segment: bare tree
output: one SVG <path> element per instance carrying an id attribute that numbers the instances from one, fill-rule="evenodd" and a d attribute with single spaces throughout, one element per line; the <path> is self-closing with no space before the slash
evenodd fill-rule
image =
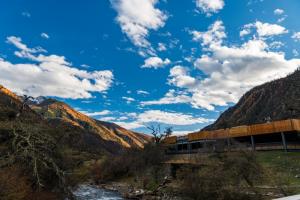
<path id="1" fill-rule="evenodd" d="M 0 159 L 0 170 L 6 167 L 12 166 L 16 164 L 19 165 L 23 165 L 26 170 L 32 178 L 34 184 L 32 185 L 35 189 L 39 190 L 47 185 L 49 181 L 49 177 L 51 177 L 51 180 L 55 180 L 59 189 L 60 189 L 72 200 L 73 196 L 67 185 L 65 177 L 65 173 L 59 164 L 61 160 L 60 159 L 60 155 L 58 151 L 58 147 L 55 139 L 46 127 L 41 126 L 37 125 L 33 126 L 17 122 L 12 126 L 12 130 L 10 133 L 10 142 L 9 140 L 10 147 Z"/>
<path id="2" fill-rule="evenodd" d="M 162 125 L 158 124 L 156 126 L 152 124 L 153 125 L 146 126 L 148 129 L 152 131 L 151 134 L 153 136 L 155 144 L 159 144 L 161 141 L 163 139 L 170 136 L 172 133 L 173 132 L 172 127 L 169 127 L 165 128 L 164 132 L 162 134 L 161 130 L 161 126 Z"/>
<path id="3" fill-rule="evenodd" d="M 171 136 L 173 132 L 173 128 L 171 127 L 166 127 L 164 133 L 165 133 L 165 137 L 167 137 Z"/>
<path id="4" fill-rule="evenodd" d="M 25 108 L 26 107 L 28 106 L 28 101 L 33 99 L 35 99 L 31 96 L 24 95 L 23 98 L 22 104 L 19 110 L 19 111 L 16 116 L 19 117 L 21 115 Z"/>

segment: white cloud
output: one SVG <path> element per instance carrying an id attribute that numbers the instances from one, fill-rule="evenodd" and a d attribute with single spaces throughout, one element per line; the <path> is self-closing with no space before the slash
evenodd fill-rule
<path id="1" fill-rule="evenodd" d="M 165 95 L 164 97 L 158 100 L 146 101 L 142 101 L 141 104 L 142 106 L 155 105 L 159 105 L 174 104 L 185 103 L 189 103 L 191 101 L 191 97 L 187 95 L 186 94 L 181 92 L 177 92 L 174 90 L 169 90 Z"/>
<path id="2" fill-rule="evenodd" d="M 127 129 L 131 130 L 139 128 L 144 127 L 144 125 L 139 123 L 139 122 L 132 121 L 132 122 L 116 121 L 113 122 L 117 124 L 118 124 L 118 125 Z"/>
<path id="3" fill-rule="evenodd" d="M 275 15 L 282 15 L 284 12 L 284 10 L 282 9 L 275 9 L 274 12 Z"/>
<path id="4" fill-rule="evenodd" d="M 162 11 L 157 8 L 155 8 L 155 4 L 157 4 L 158 0 L 111 0 L 113 8 L 117 11 L 118 15 L 116 20 L 120 25 L 122 30 L 130 39 L 136 46 L 145 48 L 149 48 L 151 45 L 147 39 L 150 30 L 156 30 L 164 26 L 167 16 Z"/>
<path id="5" fill-rule="evenodd" d="M 181 113 L 171 112 L 167 112 L 159 110 L 149 110 L 135 116 L 134 120 L 132 121 L 127 122 L 121 121 L 115 121 L 115 123 L 128 129 L 134 129 L 142 127 L 145 127 L 146 124 L 153 123 L 158 123 L 172 125 L 186 125 L 199 124 L 211 122 L 213 120 L 200 117 L 194 117 L 191 115 Z"/>
<path id="6" fill-rule="evenodd" d="M 192 76 L 187 69 L 180 66 L 170 70 L 170 78 L 168 82 L 186 92 L 186 102 L 197 108 L 204 108 L 208 110 L 214 110 L 216 106 L 226 106 L 230 103 L 236 103 L 243 94 L 252 88 L 263 83 L 286 76 L 296 70 L 300 65 L 300 59 L 286 59 L 284 53 L 271 50 L 271 46 L 262 38 L 253 38 L 240 45 L 225 45 L 224 38 L 226 38 L 225 29 L 222 22 L 218 21 L 210 26 L 207 32 L 201 32 L 201 34 L 194 35 L 194 40 L 199 41 L 204 48 L 202 54 L 194 63 L 194 67 L 206 75 L 198 78 Z M 150 102 L 149 105 L 154 104 L 171 104 L 171 100 L 167 101 L 165 97 L 159 100 Z M 264 35 L 269 35 L 267 31 Z M 185 101 L 177 101 L 181 103 Z M 189 101 L 187 99 L 191 96 Z"/>
<path id="7" fill-rule="evenodd" d="M 240 33 L 240 36 L 244 36 L 250 34 L 252 28 L 256 28 L 257 33 L 260 38 L 277 35 L 288 33 L 288 31 L 285 27 L 275 24 L 264 23 L 259 21 L 257 21 L 254 23 L 246 24 L 243 29 Z"/>
<path id="8" fill-rule="evenodd" d="M 45 39 L 49 39 L 51 37 L 46 33 L 41 33 L 41 37 Z"/>
<path id="9" fill-rule="evenodd" d="M 86 115 L 91 117 L 98 116 L 108 115 L 112 113 L 108 110 L 102 110 L 104 111 L 94 112 L 80 111 L 78 111 Z"/>
<path id="10" fill-rule="evenodd" d="M 202 56 L 195 60 L 194 65 L 197 69 L 198 68 L 200 67 L 200 71 L 201 70 L 207 74 L 211 74 L 212 73 L 216 70 L 219 69 L 221 64 L 220 65 L 219 61 L 214 59 L 207 55 L 202 55 Z"/>
<path id="11" fill-rule="evenodd" d="M 293 59 L 289 60 L 285 59 L 283 54 L 272 52 L 266 50 L 267 45 L 263 41 L 257 40 L 251 40 L 239 47 L 235 47 L 219 46 L 221 47 L 211 49 L 212 56 L 210 57 L 212 61 L 211 63 L 213 70 L 205 68 L 202 68 L 201 62 L 195 62 L 195 67 L 196 67 L 206 73 L 208 77 L 202 80 L 197 89 L 192 88 L 193 96 L 192 104 L 196 107 L 202 107 L 212 111 L 215 105 L 224 106 L 231 102 L 236 103 L 241 96 L 247 91 L 253 87 L 268 81 L 285 76 L 295 70 L 300 64 L 300 60 Z"/>
<path id="12" fill-rule="evenodd" d="M 283 21 L 289 16 L 285 15 L 281 17 L 276 21 L 279 23 L 283 22 Z"/>
<path id="13" fill-rule="evenodd" d="M 122 116 L 117 119 L 121 121 L 128 120 L 128 117 L 126 116 Z"/>
<path id="14" fill-rule="evenodd" d="M 135 101 L 135 99 L 131 97 L 124 97 L 124 96 L 121 98 L 125 100 L 127 104 L 131 104 L 130 103 Z"/>
<path id="15" fill-rule="evenodd" d="M 269 47 L 274 49 L 278 49 L 284 46 L 284 43 L 280 41 L 274 41 L 270 43 L 269 46 Z"/>
<path id="16" fill-rule="evenodd" d="M 150 93 L 144 90 L 137 90 L 137 94 L 144 95 L 149 95 Z"/>
<path id="17" fill-rule="evenodd" d="M 149 123 L 154 122 L 167 124 L 174 125 L 190 125 L 200 123 L 206 123 L 210 121 L 210 120 L 200 117 L 194 117 L 191 115 L 180 113 L 170 112 L 166 112 L 158 110 L 148 110 L 150 111 L 145 111 L 145 112 L 138 115 L 138 121 L 144 123 Z"/>
<path id="18" fill-rule="evenodd" d="M 193 31 L 189 32 L 192 34 L 194 42 L 195 41 L 202 41 L 202 45 L 204 46 L 210 44 L 219 45 L 223 40 L 226 36 L 225 29 L 223 25 L 223 22 L 218 20 L 218 21 L 209 26 L 209 30 L 205 32 Z"/>
<path id="19" fill-rule="evenodd" d="M 202 12 L 206 13 L 207 16 L 211 16 L 213 14 L 211 13 L 216 13 L 223 8 L 225 4 L 224 5 L 224 0 L 196 0 L 196 5 Z"/>
<path id="20" fill-rule="evenodd" d="M 213 42 L 207 43 L 207 47 L 208 55 L 202 56 L 195 61 L 195 67 L 205 73 L 208 77 L 201 80 L 197 87 L 190 88 L 189 91 L 194 94 L 192 97 L 193 101 L 191 102 L 194 107 L 198 107 L 205 108 L 209 110 L 213 110 L 215 105 L 224 106 L 231 102 L 235 103 L 247 91 L 253 87 L 276 78 L 283 77 L 292 72 L 300 65 L 300 59 L 293 59 L 287 60 L 283 53 L 268 51 L 269 46 L 264 40 L 258 39 L 252 39 L 239 46 L 224 46 L 221 42 L 217 43 Z M 269 35 L 269 31 L 267 31 L 260 35 Z"/>
<path id="21" fill-rule="evenodd" d="M 164 60 L 160 59 L 162 58 L 156 57 L 151 57 L 147 58 L 144 62 L 144 64 L 140 67 L 143 68 L 153 68 L 155 69 L 162 68 L 167 65 L 171 63 L 171 61 L 167 58 Z"/>
<path id="22" fill-rule="evenodd" d="M 240 31 L 240 36 L 242 37 L 246 35 L 248 35 L 252 32 L 251 31 L 250 29 L 244 29 Z"/>
<path id="23" fill-rule="evenodd" d="M 113 122 L 115 119 L 116 121 L 116 118 L 111 116 L 107 116 L 109 117 L 102 117 L 97 119 L 101 121 L 105 121 L 108 122 L 106 121 Z"/>
<path id="24" fill-rule="evenodd" d="M 11 37 L 7 37 L 7 43 L 12 44 L 15 46 L 25 54 L 29 55 L 29 53 L 38 53 L 45 52 L 47 51 L 40 47 L 32 48 L 28 48 L 26 44 L 22 43 L 22 39 L 20 37 L 10 36 Z M 16 52 L 15 53 L 16 55 Z"/>
<path id="25" fill-rule="evenodd" d="M 292 39 L 294 39 L 296 41 L 300 41 L 300 32 L 296 32 L 292 35 Z"/>
<path id="26" fill-rule="evenodd" d="M 165 44 L 163 43 L 158 43 L 158 49 L 157 47 L 158 51 L 166 51 L 167 49 Z"/>
<path id="27" fill-rule="evenodd" d="M 289 15 L 282 15 L 284 14 L 284 10 L 280 9 L 275 9 L 274 11 L 274 15 L 276 15 L 280 17 L 277 21 L 279 23 L 283 22 L 288 16 Z"/>
<path id="28" fill-rule="evenodd" d="M 133 112 L 129 113 L 126 113 L 126 117 L 127 116 L 131 118 L 136 118 L 137 117 L 137 113 Z"/>
<path id="29" fill-rule="evenodd" d="M 20 94 L 28 94 L 34 96 L 53 96 L 65 98 L 88 98 L 92 97 L 92 92 L 103 92 L 109 89 L 113 80 L 113 76 L 112 72 L 108 70 L 98 71 L 93 71 L 89 72 L 84 70 L 80 70 L 73 66 L 68 62 L 67 62 L 63 56 L 51 55 L 48 56 L 41 54 L 36 55 L 37 53 L 46 52 L 45 50 L 39 47 L 37 48 L 30 48 L 22 42 L 21 38 L 12 36 L 7 38 L 7 42 L 16 46 L 19 50 L 14 52 L 18 57 L 32 60 L 37 63 L 25 63 L 15 64 L 0 58 L 0 79 L 2 84 Z"/>
<path id="30" fill-rule="evenodd" d="M 84 68 L 89 68 L 90 66 L 86 64 L 81 64 L 80 66 Z"/>
<path id="31" fill-rule="evenodd" d="M 188 134 L 188 133 L 192 133 L 200 130 L 198 129 L 194 130 L 192 130 L 178 131 L 174 130 L 172 134 L 173 135 L 180 136 L 184 136 Z"/>
<path id="32" fill-rule="evenodd" d="M 178 87 L 185 88 L 193 87 L 196 83 L 196 79 L 190 76 L 188 68 L 181 66 L 178 65 L 172 68 L 171 67 L 168 83 L 174 85 Z"/>
<path id="33" fill-rule="evenodd" d="M 285 27 L 275 24 L 264 23 L 257 21 L 255 24 L 255 25 L 257 29 L 258 35 L 264 37 L 262 36 L 267 36 L 278 35 L 288 33 L 288 30 L 285 29 Z"/>

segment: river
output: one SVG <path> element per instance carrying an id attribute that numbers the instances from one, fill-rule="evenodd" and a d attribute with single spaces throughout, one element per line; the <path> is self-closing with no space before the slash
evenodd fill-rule
<path id="1" fill-rule="evenodd" d="M 77 200 L 125 200 L 116 192 L 107 190 L 99 188 L 99 187 L 91 185 L 80 185 L 73 193 L 75 196 Z"/>

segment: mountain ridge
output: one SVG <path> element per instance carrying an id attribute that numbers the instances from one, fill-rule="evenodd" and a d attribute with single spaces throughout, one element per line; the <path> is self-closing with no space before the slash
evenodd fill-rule
<path id="1" fill-rule="evenodd" d="M 72 131 L 72 129 L 77 130 L 74 132 L 82 133 L 82 136 L 88 136 L 88 140 L 93 143 L 99 143 L 99 145 L 103 145 L 111 152 L 117 151 L 123 148 L 143 148 L 145 144 L 151 140 L 151 137 L 144 134 L 137 133 L 126 129 L 116 124 L 108 122 L 104 122 L 91 118 L 84 114 L 77 111 L 67 104 L 63 102 L 53 99 L 49 99 L 45 98 L 41 101 L 36 102 L 33 100 L 29 100 L 27 105 L 25 114 L 32 113 L 34 120 L 38 120 L 38 118 L 42 118 L 53 127 L 58 127 L 63 129 Z M 2 107 L 8 108 L 13 103 L 15 104 L 14 108 L 11 108 L 12 112 L 17 113 L 19 108 L 22 104 L 23 99 L 3 86 L 1 86 L 0 89 L 1 96 L 2 96 L 8 100 L 2 103 Z M 93 140 L 100 140 L 98 141 L 91 141 Z"/>
<path id="2" fill-rule="evenodd" d="M 123 146 L 128 148 L 131 147 L 136 147 L 143 148 L 144 144 L 148 142 L 146 136 L 141 134 L 130 131 L 116 124 L 108 122 L 104 122 L 91 118 L 84 114 L 75 110 L 67 104 L 63 102 L 53 99 L 47 99 L 40 103 L 41 104 L 31 105 L 32 109 L 36 111 L 46 118 L 51 119 L 58 118 L 68 122 L 83 129 L 87 129 L 98 134 L 105 140 L 117 142 Z"/>
<path id="3" fill-rule="evenodd" d="M 290 118 L 300 118 L 300 68 L 293 73 L 286 77 L 271 81 L 255 87 L 250 90 L 243 95 L 238 102 L 238 103 L 224 111 L 220 116 L 214 123 L 203 128 L 202 130 L 212 130 L 232 127 L 234 126 L 254 124 L 261 123 L 272 120 L 282 120 Z"/>

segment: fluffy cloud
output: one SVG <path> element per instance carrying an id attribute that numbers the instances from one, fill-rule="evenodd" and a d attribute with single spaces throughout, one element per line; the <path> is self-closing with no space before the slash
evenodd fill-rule
<path id="1" fill-rule="evenodd" d="M 153 69 L 161 68 L 171 63 L 171 61 L 167 58 L 164 60 L 160 59 L 162 58 L 156 57 L 151 57 L 147 58 L 144 62 L 144 64 L 140 67 L 143 68 L 155 68 Z"/>
<path id="2" fill-rule="evenodd" d="M 170 70 L 169 81 L 168 79 L 169 84 L 175 85 L 175 86 L 183 88 L 189 88 L 194 86 L 196 82 L 196 79 L 190 76 L 188 68 L 181 66 L 178 66 L 180 65 L 174 67 Z"/>
<path id="3" fill-rule="evenodd" d="M 22 42 L 21 38 L 12 36 L 7 38 L 7 42 L 14 45 L 19 51 L 15 51 L 15 55 L 21 58 L 25 58 L 34 61 L 34 63 L 25 63 L 15 64 L 0 58 L 0 79 L 2 84 L 20 94 L 28 94 L 34 96 L 53 96 L 65 98 L 88 98 L 92 97 L 91 92 L 103 92 L 109 89 L 113 80 L 113 76 L 112 72 L 108 70 L 98 71 L 93 71 L 89 72 L 84 70 L 80 70 L 73 66 L 68 62 L 67 62 L 63 56 L 38 54 L 46 51 L 40 47 L 34 48 L 30 48 Z"/>
<path id="4" fill-rule="evenodd" d="M 294 39 L 296 41 L 300 41 L 300 32 L 297 32 L 292 35 L 292 39 Z"/>
<path id="5" fill-rule="evenodd" d="M 284 12 L 284 10 L 280 9 L 275 9 L 274 12 L 275 15 L 282 15 Z"/>
<path id="6" fill-rule="evenodd" d="M 223 8 L 225 4 L 224 5 L 224 0 L 196 0 L 196 5 L 202 12 L 206 13 L 207 16 L 211 16 L 213 14 L 211 13 L 216 13 Z"/>
<path id="7" fill-rule="evenodd" d="M 243 37 L 250 34 L 251 33 L 250 26 L 249 25 L 245 25 L 244 27 L 245 28 L 241 30 L 240 33 L 240 37 Z"/>
<path id="8" fill-rule="evenodd" d="M 199 118 L 194 117 L 191 115 L 189 115 L 181 113 L 166 112 L 158 110 L 148 110 L 150 111 L 145 111 L 145 112 L 138 115 L 138 121 L 145 123 L 149 123 L 154 122 L 169 124 L 174 125 L 188 125 L 200 123 L 204 123 L 209 122 L 209 120 L 201 117 Z"/>
<path id="9" fill-rule="evenodd" d="M 120 25 L 122 30 L 130 39 L 136 46 L 141 47 L 147 48 L 151 46 L 148 40 L 146 39 L 149 34 L 149 30 L 156 30 L 164 26 L 167 16 L 161 11 L 154 6 L 159 0 L 111 0 L 112 6 L 118 12 L 117 21 Z"/>
<path id="10" fill-rule="evenodd" d="M 230 103 L 236 103 L 241 96 L 247 91 L 252 88 L 263 83 L 279 78 L 283 77 L 291 73 L 300 66 L 300 59 L 286 59 L 285 54 L 281 52 L 271 51 L 274 46 L 270 46 L 264 38 L 253 38 L 240 45 L 225 45 L 224 38 L 226 38 L 225 28 L 220 20 L 210 26 L 206 32 L 192 32 L 193 39 L 199 42 L 203 47 L 203 53 L 194 63 L 194 67 L 205 74 L 204 78 L 196 78 L 191 75 L 186 67 L 176 66 L 170 70 L 170 75 L 168 83 L 177 87 L 184 92 L 184 99 L 181 94 L 176 94 L 170 95 L 171 99 L 166 98 L 167 95 L 159 100 L 150 102 L 143 102 L 144 105 L 159 104 L 171 104 L 173 99 L 182 99 L 177 101 L 180 103 L 186 102 L 197 108 L 204 108 L 208 110 L 214 110 L 216 106 L 226 106 Z M 265 31 L 259 35 L 270 35 L 269 31 Z"/>
<path id="11" fill-rule="evenodd" d="M 133 121 L 127 122 L 118 121 L 114 123 L 120 124 L 119 125 L 129 129 L 133 129 L 143 127 L 147 124 L 152 123 L 159 123 L 173 125 L 186 125 L 199 124 L 211 122 L 213 120 L 200 117 L 194 117 L 191 115 L 181 113 L 171 112 L 166 112 L 158 110 L 148 110 L 135 116 Z"/>
<path id="12" fill-rule="evenodd" d="M 223 22 L 218 20 L 216 22 L 209 26 L 209 30 L 205 32 L 193 31 L 189 32 L 192 34 L 194 42 L 195 41 L 201 41 L 203 46 L 210 44 L 211 45 L 220 45 L 224 38 L 226 38 L 225 29 L 223 25 Z"/>
<path id="13" fill-rule="evenodd" d="M 288 33 L 288 30 L 284 29 L 286 28 L 276 24 L 263 23 L 258 21 L 258 22 L 255 23 L 255 25 L 257 29 L 258 35 L 263 37 L 266 36 L 278 35 L 286 33 Z"/>
<path id="14" fill-rule="evenodd" d="M 195 86 L 189 90 L 192 94 L 193 101 L 191 102 L 193 106 L 205 108 L 209 110 L 213 110 L 215 105 L 224 106 L 231 102 L 236 102 L 245 92 L 253 87 L 268 81 L 285 76 L 295 70 L 300 64 L 300 59 L 293 59 L 287 60 L 283 53 L 268 51 L 269 46 L 263 39 L 252 39 L 239 46 L 229 46 L 223 45 L 222 41 L 215 43 L 214 40 L 208 43 L 203 40 L 201 44 L 205 43 L 207 48 L 208 54 L 202 56 L 196 60 L 194 64 L 196 68 L 207 74 L 207 78 L 202 79 L 195 89 Z M 271 35 L 268 31 L 262 33 L 259 35 Z M 212 30 L 208 30 L 209 33 Z"/>
<path id="15" fill-rule="evenodd" d="M 289 32 L 288 31 L 285 27 L 275 24 L 263 23 L 259 21 L 257 21 L 254 23 L 246 24 L 243 29 L 240 33 L 240 36 L 244 36 L 250 34 L 252 28 L 255 28 L 259 37 L 261 38 L 271 36 L 284 34 Z"/>

